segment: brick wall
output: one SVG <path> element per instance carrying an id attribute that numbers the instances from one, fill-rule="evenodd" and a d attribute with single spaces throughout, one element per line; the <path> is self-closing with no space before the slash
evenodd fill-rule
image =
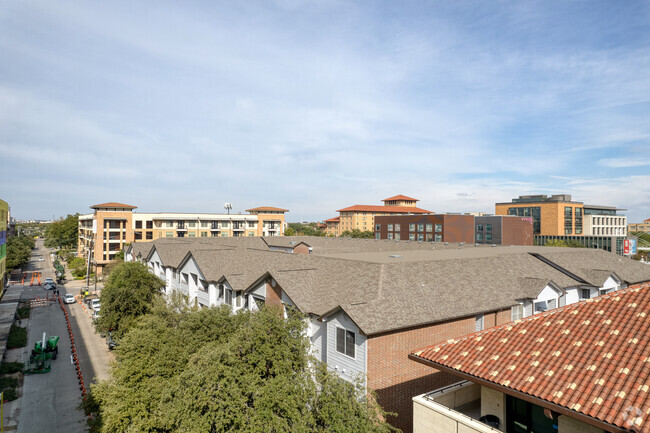
<path id="1" fill-rule="evenodd" d="M 282 290 L 279 284 L 276 283 L 275 287 L 272 286 L 271 281 L 272 279 L 269 278 L 266 283 L 266 294 L 265 305 L 270 306 L 282 306 L 282 298 L 281 296 Z"/>
<path id="2" fill-rule="evenodd" d="M 397 417 L 389 417 L 388 421 L 406 433 L 412 432 L 412 398 L 418 395 L 459 381 L 458 377 L 438 371 L 432 368 L 408 359 L 408 354 L 421 348 L 475 332 L 475 316 L 470 317 L 369 337 L 367 341 L 368 359 L 367 371 L 368 379 L 368 387 L 377 393 L 379 403 L 386 411 L 399 413 Z M 484 314 L 484 324 L 486 328 L 510 321 L 510 310 Z"/>

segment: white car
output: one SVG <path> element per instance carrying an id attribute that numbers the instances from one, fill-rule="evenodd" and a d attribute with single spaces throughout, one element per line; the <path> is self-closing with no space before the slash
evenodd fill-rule
<path id="1" fill-rule="evenodd" d="M 76 299 L 75 299 L 74 295 L 68 293 L 64 295 L 64 300 L 63 298 L 64 303 L 68 304 L 75 303 Z"/>
<path id="2" fill-rule="evenodd" d="M 38 261 L 39 259 L 39 263 L 40 262 L 44 261 L 44 258 L 43 257 L 39 257 Z"/>
<path id="3" fill-rule="evenodd" d="M 46 279 L 45 279 L 43 283 L 44 285 L 49 283 L 55 285 L 55 283 L 53 279 L 52 278 L 48 278 Z"/>
<path id="4" fill-rule="evenodd" d="M 101 303 L 100 299 L 93 299 L 91 302 L 91 308 L 95 311 L 99 310 L 100 308 Z"/>

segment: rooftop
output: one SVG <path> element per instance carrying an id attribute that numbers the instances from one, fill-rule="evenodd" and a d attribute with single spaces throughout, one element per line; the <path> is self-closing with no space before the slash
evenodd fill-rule
<path id="1" fill-rule="evenodd" d="M 417 207 L 397 206 L 369 205 L 356 205 L 337 210 L 337 212 L 350 212 L 355 211 L 360 212 L 383 213 L 399 213 L 403 214 L 412 213 L 428 214 L 433 212 L 423 209 Z"/>
<path id="2" fill-rule="evenodd" d="M 402 195 L 398 195 L 385 199 L 381 200 L 384 202 L 389 201 L 419 201 L 419 199 L 417 199 L 409 197 Z"/>
<path id="3" fill-rule="evenodd" d="M 650 284 L 646 283 L 533 316 L 513 323 L 493 328 L 422 349 L 411 354 L 410 358 L 426 364 L 499 389 L 506 393 L 522 393 L 535 399 L 542 406 L 547 402 L 616 427 L 643 432 L 649 425 L 645 421 L 650 409 L 649 386 L 650 370 Z"/>
<path id="4" fill-rule="evenodd" d="M 97 204 L 90 207 L 92 209 L 113 208 L 121 208 L 134 209 L 138 207 L 126 204 L 114 202 L 107 202 L 109 203 Z"/>

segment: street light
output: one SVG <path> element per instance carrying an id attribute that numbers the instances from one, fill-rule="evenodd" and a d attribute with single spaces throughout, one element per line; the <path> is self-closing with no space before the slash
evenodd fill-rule
<path id="1" fill-rule="evenodd" d="M 230 203 L 225 203 L 223 208 L 227 210 L 228 214 L 230 214 L 230 210 L 232 209 L 232 204 Z"/>

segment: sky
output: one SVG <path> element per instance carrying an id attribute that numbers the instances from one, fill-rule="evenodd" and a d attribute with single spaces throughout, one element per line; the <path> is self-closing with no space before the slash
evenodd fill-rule
<path id="1" fill-rule="evenodd" d="M 494 212 L 494 204 L 527 194 L 571 194 L 576 202 L 623 207 L 630 223 L 650 218 L 650 3 L 643 1 L 351 1 L 347 0 L 135 1 L 0 0 L 0 198 L 10 203 L 14 218 L 45 219 L 90 211 L 90 205 L 114 201 L 138 206 L 137 212 L 224 212 L 224 202 L 231 202 L 235 213 L 260 205 L 288 208 L 287 221 L 315 221 L 337 216 L 336 210 L 355 204 L 381 204 L 381 200 L 399 194 L 418 198 L 420 207 L 437 212 Z"/>

